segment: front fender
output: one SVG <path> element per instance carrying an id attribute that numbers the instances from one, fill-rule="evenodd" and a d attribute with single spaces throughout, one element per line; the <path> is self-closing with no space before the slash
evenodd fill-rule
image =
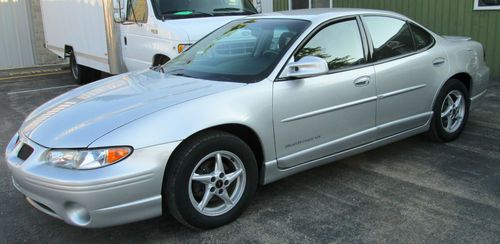
<path id="1" fill-rule="evenodd" d="M 183 140 L 200 131 L 216 126 L 227 124 L 240 124 L 248 127 L 255 131 L 262 144 L 265 161 L 275 159 L 274 140 L 274 134 L 272 120 L 272 82 L 268 80 L 260 81 L 240 88 L 211 95 L 193 100 L 164 109 L 129 123 L 108 133 L 91 143 L 90 147 L 104 147 L 116 145 L 129 145 L 136 149 Z"/>

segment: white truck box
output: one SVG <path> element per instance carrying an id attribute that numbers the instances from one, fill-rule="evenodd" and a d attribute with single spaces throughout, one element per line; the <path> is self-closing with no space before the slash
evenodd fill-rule
<path id="1" fill-rule="evenodd" d="M 107 31 L 104 13 L 104 4 L 102 0 L 73 0 L 59 1 L 41 0 L 42 15 L 46 44 L 47 48 L 61 57 L 65 57 L 65 47 L 69 46 L 73 48 L 79 64 L 109 73 L 110 71 L 108 56 L 108 48 L 106 36 Z"/>

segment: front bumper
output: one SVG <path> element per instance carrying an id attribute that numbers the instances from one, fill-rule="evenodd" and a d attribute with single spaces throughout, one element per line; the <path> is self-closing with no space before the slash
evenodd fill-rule
<path id="1" fill-rule="evenodd" d="M 128 158 L 114 165 L 92 170 L 76 170 L 60 168 L 46 164 L 43 160 L 48 149 L 26 138 L 21 137 L 17 144 L 17 135 L 10 140 L 6 150 L 6 161 L 11 172 L 14 186 L 25 195 L 29 203 L 41 211 L 73 225 L 92 228 L 109 226 L 133 222 L 162 215 L 162 202 L 161 191 L 165 167 L 169 157 L 175 148 L 180 142 L 169 143 L 135 150 Z M 26 160 L 19 159 L 18 154 L 24 144 L 28 145 L 33 151 Z"/>

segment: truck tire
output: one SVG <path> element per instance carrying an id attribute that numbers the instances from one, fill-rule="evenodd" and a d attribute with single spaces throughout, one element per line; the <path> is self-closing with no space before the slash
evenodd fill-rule
<path id="1" fill-rule="evenodd" d="M 156 55 L 153 61 L 152 66 L 154 67 L 159 65 L 163 65 L 170 61 L 170 58 L 166 57 L 168 56 L 160 55 Z"/>
<path id="2" fill-rule="evenodd" d="M 73 52 L 71 52 L 70 57 L 70 67 L 71 73 L 76 83 L 81 85 L 92 82 L 99 79 L 101 74 L 99 70 L 97 70 L 81 65 L 78 64 L 75 56 Z"/>

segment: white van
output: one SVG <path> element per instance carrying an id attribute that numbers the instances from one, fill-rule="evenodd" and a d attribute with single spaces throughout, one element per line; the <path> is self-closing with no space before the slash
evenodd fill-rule
<path id="1" fill-rule="evenodd" d="M 41 0 L 42 15 L 47 48 L 61 57 L 70 58 L 70 65 L 73 76 L 78 83 L 85 83 L 98 79 L 101 71 L 112 74 L 137 70 L 166 63 L 194 43 L 207 34 L 230 21 L 245 15 L 253 14 L 257 12 L 250 0 L 101 0 Z"/>

